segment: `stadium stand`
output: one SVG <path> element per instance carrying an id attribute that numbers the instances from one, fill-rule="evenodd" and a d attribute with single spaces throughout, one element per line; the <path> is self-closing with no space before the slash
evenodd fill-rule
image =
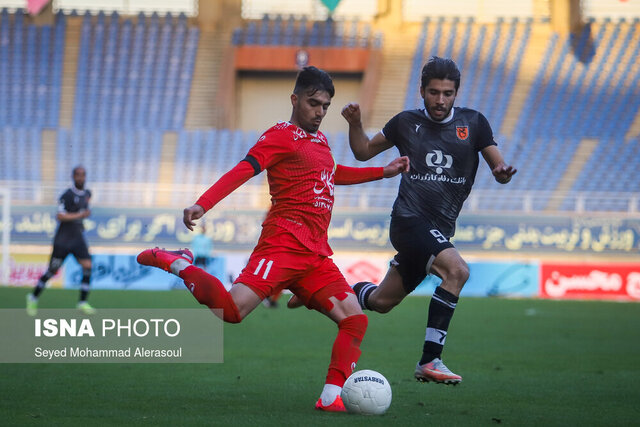
<path id="1" fill-rule="evenodd" d="M 65 14 L 56 14 L 54 26 L 45 25 L 41 26 L 25 23 L 25 15 L 20 11 L 10 15 L 6 8 L 0 12 L 0 82 L 0 126 L 11 126 L 15 127 L 30 126 L 54 128 L 58 126 L 65 27 L 66 21 Z"/>
<path id="2" fill-rule="evenodd" d="M 637 157 L 622 157 L 623 153 L 628 156 L 630 148 L 625 153 L 622 147 L 633 147 L 633 142 L 625 141 L 625 136 L 637 112 L 638 66 L 632 58 L 636 57 L 640 44 L 637 36 L 638 20 L 628 23 L 622 19 L 616 22 L 606 20 L 601 23 L 589 22 L 579 36 L 570 36 L 560 39 L 556 36 L 551 38 L 514 133 L 511 137 L 499 136 L 506 156 L 516 165 L 526 165 L 510 186 L 516 190 L 541 192 L 531 208 L 535 210 L 544 210 L 552 191 L 556 189 L 571 160 L 576 154 L 583 139 L 594 138 L 599 141 L 597 147 L 571 187 L 571 191 L 561 205 L 563 210 L 616 210 L 625 211 L 630 208 L 628 194 L 638 190 L 636 186 L 625 184 L 627 179 L 610 179 L 618 174 L 605 174 L 604 170 L 621 170 L 610 163 L 610 159 L 629 159 L 637 164 L 627 171 L 634 183 L 639 180 Z M 497 208 L 519 210 L 521 206 L 507 202 L 508 197 L 496 197 L 479 203 L 479 209 Z M 489 189 L 493 185 L 490 172 L 480 169 L 476 188 Z M 578 207 L 579 193 L 590 192 L 590 203 Z M 500 118 L 487 115 L 492 123 Z M 591 41 L 593 29 L 596 34 Z"/>
<path id="3" fill-rule="evenodd" d="M 160 165 L 160 155 L 162 147 L 162 132 L 158 130 L 135 129 L 131 130 L 92 128 L 73 128 L 69 129 L 59 129 L 56 154 L 56 183 L 68 183 L 69 173 L 75 165 L 82 164 L 87 168 L 88 180 L 101 186 L 108 191 L 96 192 L 95 200 L 99 203 L 120 205 L 127 204 L 152 203 L 155 196 L 154 190 L 157 182 Z"/>
<path id="4" fill-rule="evenodd" d="M 265 14 L 261 20 L 249 20 L 242 27 L 234 29 L 232 43 L 236 45 L 316 46 L 329 47 L 358 47 L 375 46 L 380 43 L 381 34 L 372 35 L 371 24 L 364 22 L 328 19 L 323 21 L 309 21 L 304 17 L 298 19 L 293 16 L 284 17 L 280 14 L 272 18 Z"/>
<path id="5" fill-rule="evenodd" d="M 11 198 L 16 201 L 32 201 L 37 195 L 37 189 L 41 179 L 41 170 L 40 166 L 42 159 L 40 143 L 40 133 L 37 128 L 29 127 L 5 127 L 0 130 L 0 183 L 10 181 L 17 182 Z"/>
<path id="6" fill-rule="evenodd" d="M 523 21 L 513 18 L 510 22 L 500 19 L 494 24 L 476 24 L 471 17 L 461 24 L 459 19 L 452 19 L 446 32 L 446 38 L 442 37 L 444 18 L 440 17 L 435 20 L 425 19 L 412 62 L 410 78 L 407 87 L 405 99 L 405 109 L 421 107 L 422 101 L 417 90 L 420 84 L 421 67 L 430 56 L 455 57 L 463 76 L 457 102 L 458 106 L 469 106 L 483 112 L 496 129 L 501 129 L 504 113 L 500 106 L 506 107 L 515 83 L 525 49 L 529 40 L 532 20 L 528 19 Z M 516 39 L 515 35 L 517 27 L 522 25 L 521 36 Z M 461 40 L 456 53 L 454 40 Z M 484 39 L 489 39 L 488 45 Z M 475 37 L 471 37 L 473 31 Z"/>
<path id="7" fill-rule="evenodd" d="M 134 24 L 131 19 L 123 19 L 115 11 L 107 18 L 103 12 L 94 17 L 87 12 L 83 18 L 80 43 L 73 122 L 74 127 L 99 127 L 152 128 L 166 130 L 180 130 L 184 124 L 199 35 L 198 27 L 189 27 L 184 16 L 173 17 L 170 13 L 161 18 L 156 13 L 149 17 L 139 13 Z"/>
<path id="8" fill-rule="evenodd" d="M 55 137 L 55 183 L 68 183 L 68 172 L 77 163 L 86 164 L 91 181 L 116 188 L 126 183 L 126 192 L 104 191 L 101 202 L 119 204 L 143 198 L 153 204 L 161 155 L 172 160 L 172 175 L 165 180 L 173 186 L 205 187 L 243 157 L 259 135 L 238 129 L 184 128 L 201 32 L 184 14 L 121 16 L 117 12 L 66 16 L 58 12 L 53 25 L 33 25 L 23 12 L 0 11 L 0 137 L 2 155 L 0 181 L 13 183 L 18 200 L 38 200 L 37 182 L 45 179 L 39 167 L 17 168 L 21 164 L 40 165 L 47 162 L 41 143 L 43 129 L 53 130 Z M 429 55 L 455 57 L 464 76 L 456 105 L 473 107 L 487 115 L 504 156 L 520 170 L 510 186 L 497 186 L 486 166 L 480 167 L 472 198 L 464 209 L 487 211 L 543 211 L 553 207 L 567 211 L 635 211 L 640 187 L 639 142 L 635 128 L 640 107 L 640 19 L 589 20 L 580 34 L 568 35 L 549 33 L 543 41 L 533 40 L 532 33 L 543 24 L 522 18 L 499 19 L 494 23 L 475 22 L 473 18 L 432 17 L 416 25 L 415 38 L 398 46 L 407 51 L 405 92 L 396 94 L 400 106 L 411 109 L 422 105 L 418 93 L 420 68 Z M 231 43 L 236 45 L 354 47 L 381 43 L 370 22 L 344 19 L 313 21 L 304 16 L 266 15 L 260 20 L 247 20 L 232 32 Z M 399 181 L 391 180 L 338 190 L 337 206 L 349 209 L 389 209 Z M 70 126 L 59 126 L 63 67 L 72 65 L 76 71 Z M 362 165 L 354 160 L 343 132 L 330 132 L 337 162 L 347 165 Z M 533 42 L 543 43 L 529 82 L 520 80 L 527 53 Z M 78 24 L 78 45 L 64 46 L 70 20 Z M 177 143 L 175 151 L 164 153 L 163 136 L 175 131 Z M 63 64 L 65 48 L 77 49 L 77 63 Z M 523 94 L 522 109 L 511 108 L 516 91 Z M 375 162 L 389 162 L 397 154 L 391 149 Z M 585 140 L 593 141 L 591 149 L 585 150 Z M 515 125 L 505 127 L 508 115 Z M 169 203 L 183 201 L 178 194 Z"/>
<path id="9" fill-rule="evenodd" d="M 219 129 L 209 129 L 205 130 L 184 130 L 178 133 L 178 142 L 175 154 L 175 164 L 174 185 L 179 186 L 187 186 L 191 188 L 206 188 L 228 170 L 244 158 L 249 149 L 256 141 L 259 135 L 254 132 L 245 132 L 238 130 Z M 182 203 L 184 199 L 183 195 L 174 192 L 172 199 L 174 203 Z M 259 180 L 258 184 L 267 178 L 263 175 Z"/>

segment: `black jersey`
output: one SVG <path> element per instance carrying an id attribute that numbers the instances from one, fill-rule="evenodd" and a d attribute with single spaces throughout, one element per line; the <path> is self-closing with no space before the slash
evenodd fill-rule
<path id="1" fill-rule="evenodd" d="M 383 128 L 382 134 L 398 148 L 400 155 L 409 157 L 411 167 L 410 172 L 402 175 L 398 196 L 393 207 L 392 216 L 422 217 L 432 223 L 448 238 L 452 237 L 455 231 L 455 223 L 464 202 L 470 193 L 475 177 L 479 161 L 479 151 L 490 145 L 496 145 L 490 125 L 484 116 L 477 111 L 465 108 L 455 107 L 451 119 L 445 122 L 435 122 L 428 118 L 424 109 L 408 110 L 395 115 Z"/>
<path id="2" fill-rule="evenodd" d="M 63 213 L 75 213 L 89 208 L 89 200 L 91 196 L 91 192 L 88 190 L 79 190 L 73 187 L 66 190 L 59 199 L 58 212 Z M 84 228 L 82 219 L 78 219 L 71 221 L 60 221 L 56 234 L 55 239 L 66 239 L 83 238 L 83 234 Z"/>

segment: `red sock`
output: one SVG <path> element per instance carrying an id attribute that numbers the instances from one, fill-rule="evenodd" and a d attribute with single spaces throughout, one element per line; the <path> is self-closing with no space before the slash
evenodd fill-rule
<path id="1" fill-rule="evenodd" d="M 359 346 L 365 334 L 368 323 L 368 319 L 365 314 L 349 316 L 338 323 L 339 330 L 333 346 L 329 368 L 326 379 L 326 384 L 333 384 L 342 387 L 347 378 L 353 371 L 361 353 Z"/>
<path id="2" fill-rule="evenodd" d="M 186 285 L 198 302 L 212 309 L 223 309 L 223 320 L 230 323 L 239 323 L 242 319 L 234 302 L 231 296 L 222 283 L 215 277 L 207 273 L 203 270 L 197 267 L 191 265 L 181 271 L 179 275 L 184 281 Z"/>

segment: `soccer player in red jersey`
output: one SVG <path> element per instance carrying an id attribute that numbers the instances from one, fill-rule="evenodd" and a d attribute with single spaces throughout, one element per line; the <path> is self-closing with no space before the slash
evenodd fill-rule
<path id="1" fill-rule="evenodd" d="M 328 411 L 345 411 L 340 395 L 343 384 L 353 370 L 360 355 L 360 345 L 366 330 L 368 321 L 349 285 L 330 257 L 332 251 L 328 244 L 327 233 L 334 201 L 334 185 L 350 185 L 395 176 L 409 169 L 408 157 L 397 158 L 385 167 L 355 168 L 336 165 L 326 138 L 319 129 L 335 91 L 330 75 L 314 67 L 305 67 L 298 75 L 291 99 L 292 113 L 289 122 L 280 122 L 265 132 L 243 160 L 211 186 L 193 205 L 184 210 L 183 221 L 188 229 L 193 230 L 196 221 L 220 201 L 253 176 L 266 169 L 272 205 L 263 223 L 261 236 L 247 264 L 228 292 L 217 278 L 192 265 L 193 257 L 189 250 L 167 251 L 156 248 L 143 251 L 138 257 L 138 263 L 154 266 L 178 275 L 199 302 L 213 309 L 222 309 L 224 322 L 239 323 L 266 298 L 285 289 L 291 290 L 303 304 L 324 314 L 338 324 L 338 333 L 334 342 L 324 388 L 316 404 L 316 409 Z"/>

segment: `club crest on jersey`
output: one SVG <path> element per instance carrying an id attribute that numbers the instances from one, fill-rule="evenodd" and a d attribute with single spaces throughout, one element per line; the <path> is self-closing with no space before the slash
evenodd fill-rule
<path id="1" fill-rule="evenodd" d="M 467 139 L 469 134 L 468 127 L 469 126 L 456 126 L 456 134 L 459 140 L 463 141 Z"/>

